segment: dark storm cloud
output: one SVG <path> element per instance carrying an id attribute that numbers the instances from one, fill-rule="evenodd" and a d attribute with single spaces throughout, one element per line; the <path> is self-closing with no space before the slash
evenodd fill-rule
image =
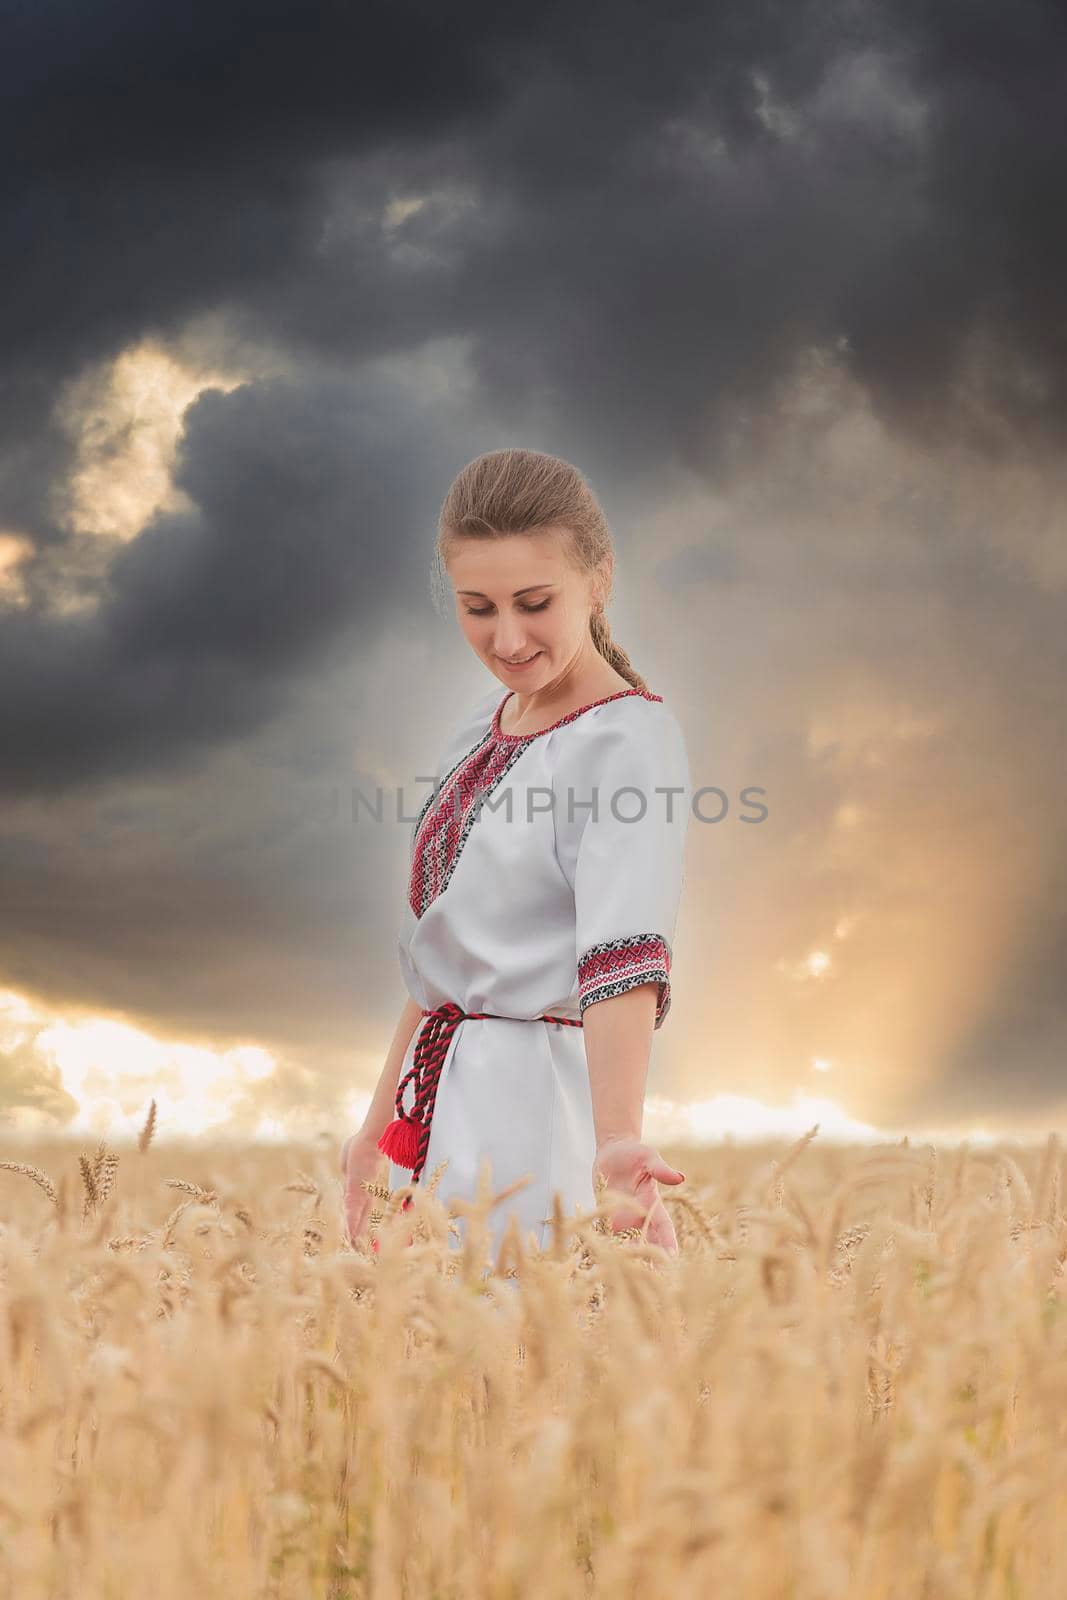
<path id="1" fill-rule="evenodd" d="M 468 7 L 449 15 L 413 3 L 369 8 L 266 6 L 253 15 L 221 5 L 174 13 L 113 6 L 83 16 L 55 6 L 24 8 L 6 23 L 2 128 L 19 159 L 8 169 L 3 241 L 9 286 L 0 306 L 8 426 L 35 437 L 56 377 L 148 330 L 173 333 L 193 311 L 221 305 L 262 335 L 353 357 L 451 332 L 473 338 L 475 363 L 495 413 L 520 422 L 532 391 L 549 393 L 560 419 L 588 422 L 587 443 L 635 474 L 675 450 L 702 470 L 726 472 L 770 386 L 807 342 L 845 339 L 853 368 L 897 427 L 952 427 L 954 371 L 970 336 L 985 327 L 1002 348 L 986 376 L 991 400 L 1035 437 L 1061 437 L 1065 411 L 1062 297 L 1067 239 L 1060 202 L 1067 165 L 1060 115 L 1067 83 L 1067 20 L 1053 4 L 756 5 L 735 0 L 718 6 Z M 380 209 L 392 194 L 431 189 L 438 195 L 385 239 Z"/>
<path id="2" fill-rule="evenodd" d="M 443 428 L 431 431 L 426 409 L 387 379 L 358 377 L 293 383 L 283 380 L 202 394 L 188 410 L 175 481 L 194 501 L 195 511 L 161 515 L 116 554 L 107 568 L 98 607 L 69 617 L 27 608 L 0 613 L 0 789 L 16 794 L 181 765 L 193 749 L 248 733 L 281 708 L 296 678 L 358 639 L 367 648 L 390 623 L 386 597 L 425 581 L 434 526 L 434 496 L 449 468 Z"/>
<path id="3" fill-rule="evenodd" d="M 468 339 L 481 411 L 519 432 L 535 396 L 561 442 L 577 434 L 602 473 L 634 486 L 675 457 L 721 485 L 759 459 L 771 391 L 805 345 L 822 341 L 839 350 L 892 424 L 927 439 L 976 422 L 958 406 L 958 364 L 978 330 L 993 342 L 981 379 L 988 404 L 1022 428 L 1021 446 L 1060 436 L 1064 417 L 1065 145 L 1059 123 L 1067 80 L 1067 22 L 1054 6 L 765 5 L 729 5 L 516 10 L 474 6 L 448 17 L 419 4 L 364 9 L 271 4 L 254 15 L 217 5 L 174 14 L 114 5 L 86 16 L 49 4 L 7 18 L 0 123 L 12 151 L 2 212 L 6 292 L 0 299 L 0 524 L 61 545 L 46 494 L 71 461 L 49 417 L 59 381 L 145 334 L 178 337 L 191 314 L 222 310 L 230 327 L 312 359 L 357 361 L 451 334 Z M 385 203 L 407 193 L 426 196 L 422 209 L 383 229 Z"/>

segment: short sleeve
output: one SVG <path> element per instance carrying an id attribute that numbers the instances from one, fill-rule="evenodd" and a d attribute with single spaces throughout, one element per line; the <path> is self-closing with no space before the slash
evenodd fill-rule
<path id="1" fill-rule="evenodd" d="M 579 1007 L 582 1013 L 591 1005 L 653 980 L 658 985 L 654 1029 L 661 1028 L 671 1004 L 670 977 L 674 937 L 683 882 L 685 849 L 691 801 L 690 773 L 683 735 L 676 718 L 660 701 L 623 699 L 603 707 L 590 723 L 573 758 L 560 763 L 556 776 L 565 780 L 555 802 L 560 817 L 560 860 L 573 882 Z M 569 821 L 569 805 L 573 804 L 574 822 Z"/>

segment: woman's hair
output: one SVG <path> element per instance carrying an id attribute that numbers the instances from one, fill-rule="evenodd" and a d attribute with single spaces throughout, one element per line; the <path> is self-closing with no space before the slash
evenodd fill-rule
<path id="1" fill-rule="evenodd" d="M 519 448 L 505 448 L 478 456 L 462 468 L 447 492 L 439 516 L 434 577 L 435 595 L 447 588 L 446 562 L 461 540 L 475 538 L 490 539 L 560 527 L 565 532 L 567 556 L 578 570 L 589 573 L 614 552 L 612 536 L 603 511 L 583 474 L 575 466 L 551 454 Z M 590 632 L 596 648 L 626 681 L 647 693 L 648 685 L 613 638 L 603 610 L 591 613 Z"/>

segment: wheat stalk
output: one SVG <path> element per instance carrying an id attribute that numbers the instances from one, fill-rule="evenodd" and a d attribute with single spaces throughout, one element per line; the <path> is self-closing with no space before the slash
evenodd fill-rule
<path id="1" fill-rule="evenodd" d="M 304 1173 L 299 1173 L 298 1178 L 283 1185 L 284 1189 L 288 1191 L 317 1195 L 319 1194 L 319 1186 Z"/>
<path id="2" fill-rule="evenodd" d="M 113 1188 L 119 1160 L 117 1153 L 108 1151 L 103 1143 L 98 1147 L 93 1164 L 94 1176 L 99 1204 L 109 1195 Z"/>
<path id="3" fill-rule="evenodd" d="M 188 1194 L 198 1201 L 203 1204 L 217 1204 L 217 1192 L 213 1190 L 208 1190 L 195 1183 L 179 1179 L 163 1179 L 165 1186 L 174 1187 Z"/>
<path id="4" fill-rule="evenodd" d="M 782 1179 L 789 1168 L 806 1149 L 818 1133 L 819 1125 L 817 1122 L 793 1143 L 786 1152 L 781 1161 L 772 1161 L 773 1187 L 773 1203 L 777 1208 L 783 1204 L 784 1194 Z"/>
<path id="5" fill-rule="evenodd" d="M 157 1109 L 156 1100 L 152 1097 L 145 1122 L 138 1135 L 138 1148 L 140 1153 L 145 1154 L 152 1139 L 156 1128 Z"/>
<path id="6" fill-rule="evenodd" d="M 46 1193 L 53 1204 L 58 1206 L 58 1198 L 55 1186 L 50 1177 L 41 1169 L 29 1164 L 9 1161 L 0 1161 L 0 1167 L 20 1173 L 29 1177 Z"/>
<path id="7" fill-rule="evenodd" d="M 167 1220 L 161 1233 L 160 1243 L 162 1249 L 168 1249 L 174 1242 L 176 1224 L 180 1218 L 189 1207 L 196 1203 L 194 1199 L 190 1198 L 182 1202 L 176 1207 Z"/>
<path id="8" fill-rule="evenodd" d="M 96 1179 L 94 1165 L 84 1155 L 79 1154 L 78 1160 L 85 1193 L 83 1207 L 83 1218 L 88 1216 L 97 1207 L 99 1198 L 96 1185 Z"/>
<path id="9" fill-rule="evenodd" d="M 697 1232 L 709 1243 L 717 1246 L 725 1242 L 714 1226 L 715 1217 L 710 1216 L 704 1207 L 695 1196 L 674 1191 L 665 1191 L 662 1198 L 668 1208 L 676 1206 L 694 1222 Z"/>

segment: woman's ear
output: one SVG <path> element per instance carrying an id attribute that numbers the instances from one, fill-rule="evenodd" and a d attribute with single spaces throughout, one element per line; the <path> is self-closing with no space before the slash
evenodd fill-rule
<path id="1" fill-rule="evenodd" d="M 594 572 L 591 594 L 591 607 L 594 612 L 605 608 L 610 595 L 614 568 L 613 556 L 609 553 L 598 565 Z"/>

